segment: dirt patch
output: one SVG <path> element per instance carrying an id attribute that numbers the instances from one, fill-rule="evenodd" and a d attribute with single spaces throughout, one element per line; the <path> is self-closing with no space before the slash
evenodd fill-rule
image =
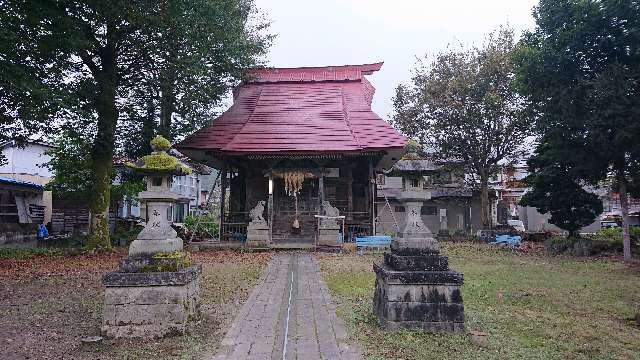
<path id="1" fill-rule="evenodd" d="M 39 257 L 27 260 L 0 260 L 0 267 L 0 340 L 0 359 L 181 359 L 205 358 L 215 353 L 223 334 L 259 277 L 270 257 L 270 253 L 241 253 L 233 251 L 218 251 L 195 253 L 191 256 L 195 261 L 203 264 L 203 278 L 201 288 L 203 296 L 202 319 L 193 325 L 188 334 L 170 337 L 154 341 L 106 340 L 97 343 L 83 344 L 81 338 L 99 334 L 103 304 L 103 289 L 100 277 L 106 272 L 116 269 L 119 261 L 126 252 L 121 251 L 111 254 L 89 255 L 62 257 Z"/>

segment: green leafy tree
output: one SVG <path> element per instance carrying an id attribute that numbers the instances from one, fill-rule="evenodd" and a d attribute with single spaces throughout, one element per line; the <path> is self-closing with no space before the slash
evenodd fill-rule
<path id="1" fill-rule="evenodd" d="M 260 31 L 262 25 L 254 25 L 248 17 L 254 9 L 252 1 L 170 0 L 160 1 L 137 0 L 129 1 L 61 0 L 28 1 L 0 0 L 0 36 L 0 59 L 3 68 L 11 69 L 13 76 L 3 76 L 0 91 L 11 96 L 0 101 L 1 106 L 7 109 L 0 122 L 22 121 L 20 128 L 30 129 L 29 115 L 55 116 L 61 121 L 94 120 L 95 132 L 90 150 L 91 184 L 89 204 L 91 215 L 89 244 L 96 247 L 109 247 L 108 214 L 118 122 L 134 105 L 142 104 L 145 112 L 158 100 L 137 102 L 132 95 L 145 92 L 135 89 L 143 85 L 175 95 L 175 103 L 189 102 L 189 94 L 209 94 L 208 101 L 192 102 L 203 110 L 227 88 L 211 95 L 206 89 L 214 73 L 228 86 L 233 76 L 251 60 L 263 53 L 268 40 Z M 184 76 L 190 87 L 174 92 L 169 81 L 167 87 L 157 87 L 155 81 L 169 63 L 187 68 L 184 72 L 174 72 L 176 81 Z M 195 64 L 205 56 L 215 59 L 204 64 Z M 233 36 L 227 36 L 228 23 L 236 30 Z M 217 27 L 217 32 L 197 32 Z M 236 51 L 218 51 L 230 47 Z M 169 45 L 171 39 L 177 42 Z"/>
<path id="2" fill-rule="evenodd" d="M 517 58 L 518 78 L 522 91 L 532 101 L 532 109 L 539 115 L 536 124 L 541 141 L 556 160 L 567 165 L 568 176 L 576 181 L 596 186 L 612 175 L 616 180 L 622 209 L 625 260 L 631 259 L 628 208 L 628 195 L 639 195 L 638 160 L 640 156 L 640 123 L 638 119 L 640 115 L 640 4 L 632 1 L 603 0 L 598 1 L 541 0 L 534 12 L 536 28 L 523 36 Z M 535 156 L 546 156 L 543 151 Z"/>
<path id="3" fill-rule="evenodd" d="M 46 152 L 52 159 L 45 165 L 54 175 L 45 187 L 52 192 L 54 197 L 60 199 L 88 200 L 90 198 L 91 184 L 91 134 L 81 132 L 73 128 L 66 127 L 53 137 L 52 148 Z M 136 202 L 138 193 L 147 187 L 141 177 L 132 174 L 129 170 L 120 172 L 117 186 L 110 184 L 111 202 L 122 201 L 126 203 Z M 112 184 L 117 176 L 115 170 L 109 177 Z"/>
<path id="4" fill-rule="evenodd" d="M 90 154 L 91 148 L 91 139 L 89 135 L 81 132 L 73 128 L 65 128 L 52 139 L 52 148 L 46 152 L 51 159 L 45 166 L 54 174 L 46 186 L 47 190 L 50 190 L 55 198 L 66 199 L 87 200 L 89 196 L 91 185 L 91 158 Z"/>
<path id="5" fill-rule="evenodd" d="M 515 161 L 521 157 L 524 151 L 523 143 L 530 130 L 530 122 L 525 101 L 516 91 L 514 84 L 514 65 L 512 58 L 515 47 L 513 31 L 505 27 L 488 35 L 482 47 L 457 50 L 447 50 L 438 54 L 432 62 L 427 65 L 422 64 L 416 69 L 410 86 L 398 85 L 394 99 L 393 124 L 404 133 L 416 138 L 440 160 L 458 164 L 466 172 L 476 176 L 481 190 L 481 218 L 484 226 L 489 226 L 488 206 L 488 180 L 499 171 L 502 163 Z"/>
<path id="6" fill-rule="evenodd" d="M 163 50 L 154 54 L 154 61 L 156 66 L 146 79 L 146 90 L 133 98 L 143 110 L 143 116 L 153 115 L 157 133 L 170 140 L 181 138 L 208 123 L 214 118 L 222 102 L 225 94 L 243 78 L 243 72 L 246 68 L 263 65 L 262 60 L 273 37 L 265 33 L 270 24 L 259 16 L 253 4 L 253 0 L 230 1 L 192 0 L 168 2 L 170 16 L 163 19 L 157 46 Z"/>
<path id="7" fill-rule="evenodd" d="M 108 228 L 108 212 L 116 126 L 119 116 L 117 101 L 119 89 L 136 83 L 141 77 L 148 51 L 153 48 L 153 32 L 148 24 L 156 24 L 162 8 L 151 1 L 8 1 L 0 2 L 0 12 L 6 13 L 11 22 L 1 24 L 5 31 L 16 35 L 8 48 L 22 48 L 23 56 L 34 63 L 32 67 L 44 70 L 42 82 L 47 90 L 60 88 L 67 91 L 66 96 L 70 98 L 76 97 L 88 116 L 95 121 L 95 132 L 90 151 L 90 172 L 91 184 L 89 206 L 91 213 L 89 244 L 96 247 L 110 247 Z M 61 103 L 62 109 L 72 112 L 79 107 Z M 18 68 L 26 68 L 17 60 L 11 63 Z M 47 68 L 53 74 L 59 76 L 51 76 L 46 73 Z M 14 86 L 16 82 L 10 81 L 8 86 Z"/>

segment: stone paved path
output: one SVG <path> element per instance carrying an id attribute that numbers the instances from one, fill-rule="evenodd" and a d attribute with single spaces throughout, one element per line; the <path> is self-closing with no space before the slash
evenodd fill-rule
<path id="1" fill-rule="evenodd" d="M 346 332 L 341 320 L 337 318 L 334 305 L 318 267 L 311 254 L 278 254 L 271 260 L 260 284 L 256 286 L 234 321 L 223 340 L 219 354 L 213 360 L 272 359 L 300 359 L 311 360 L 318 359 L 343 360 L 360 359 L 357 350 L 346 344 Z"/>

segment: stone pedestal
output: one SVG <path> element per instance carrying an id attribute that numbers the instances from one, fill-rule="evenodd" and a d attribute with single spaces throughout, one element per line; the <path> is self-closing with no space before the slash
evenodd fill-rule
<path id="1" fill-rule="evenodd" d="M 105 288 L 105 302 L 103 324 L 101 329 L 104 336 L 115 338 L 155 338 L 174 333 L 184 333 L 187 329 L 188 320 L 199 315 L 199 276 L 201 272 L 201 266 L 197 265 L 174 272 L 114 272 L 106 274 L 103 278 L 103 284 Z"/>
<path id="2" fill-rule="evenodd" d="M 268 224 L 264 218 L 263 215 L 265 208 L 266 201 L 260 200 L 256 205 L 256 206 L 249 211 L 249 216 L 251 219 L 247 227 L 247 233 L 246 246 L 248 247 L 261 248 L 270 247 L 270 229 Z"/>
<path id="3" fill-rule="evenodd" d="M 429 331 L 464 332 L 464 308 L 461 290 L 463 275 L 449 269 L 448 258 L 439 254 L 437 241 L 421 220 L 420 209 L 423 203 L 419 201 L 406 201 L 405 205 L 407 212 L 407 224 L 402 238 L 394 239 L 391 244 L 391 253 L 385 253 L 384 262 L 374 264 L 376 280 L 373 304 L 380 325 L 388 330 L 411 329 L 421 329 Z"/>
<path id="4" fill-rule="evenodd" d="M 332 227 L 334 228 L 329 227 L 325 228 L 321 227 L 320 226 L 318 234 L 318 244 L 325 246 L 341 246 L 340 235 L 340 231 L 339 227 Z"/>
<path id="5" fill-rule="evenodd" d="M 247 234 L 246 247 L 265 248 L 270 246 L 270 234 L 269 227 L 266 223 L 262 224 L 256 224 L 250 223 L 247 228 Z"/>

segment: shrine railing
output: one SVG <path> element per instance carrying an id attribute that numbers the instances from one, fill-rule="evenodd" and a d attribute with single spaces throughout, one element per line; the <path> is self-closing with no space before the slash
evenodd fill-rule
<path id="1" fill-rule="evenodd" d="M 224 222 L 221 227 L 220 242 L 242 242 L 246 241 L 247 235 L 247 223 L 243 222 Z"/>
<path id="2" fill-rule="evenodd" d="M 345 243 L 348 242 L 355 242 L 356 237 L 367 236 L 371 235 L 371 224 L 362 222 L 355 223 L 345 222 L 345 233 L 343 237 Z"/>

